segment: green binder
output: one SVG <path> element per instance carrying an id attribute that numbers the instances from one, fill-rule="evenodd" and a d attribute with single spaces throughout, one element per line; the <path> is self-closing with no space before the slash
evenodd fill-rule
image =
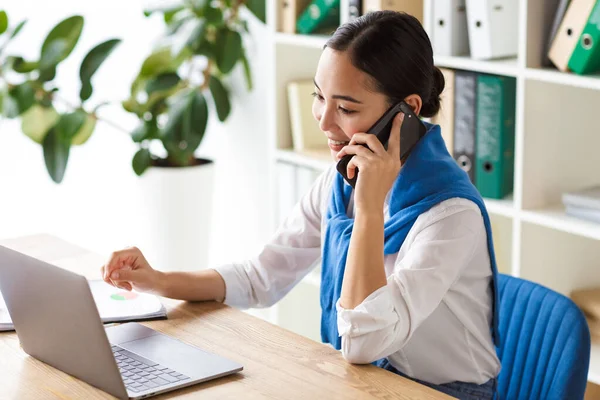
<path id="1" fill-rule="evenodd" d="M 570 70 L 580 75 L 592 73 L 600 71 L 600 1 L 597 1 L 588 18 L 586 25 L 570 58 L 568 64 Z"/>
<path id="2" fill-rule="evenodd" d="M 476 106 L 477 110 L 476 129 L 476 159 L 475 186 L 483 197 L 497 199 L 502 199 L 513 191 L 515 128 L 516 96 L 516 78 L 485 74 L 479 74 L 477 78 L 477 87 Z"/>
<path id="3" fill-rule="evenodd" d="M 316 33 L 320 30 L 331 29 L 337 28 L 340 24 L 340 0 L 313 0 L 303 12 L 298 19 L 296 26 L 297 32 L 303 34 Z"/>

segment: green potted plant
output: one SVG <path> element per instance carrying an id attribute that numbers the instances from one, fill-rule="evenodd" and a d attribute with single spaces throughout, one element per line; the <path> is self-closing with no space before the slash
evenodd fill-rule
<path id="1" fill-rule="evenodd" d="M 198 157 L 196 153 L 204 137 L 212 110 L 220 122 L 226 121 L 231 111 L 230 94 L 225 80 L 238 64 L 242 66 L 248 90 L 252 90 L 252 76 L 244 45 L 244 37 L 249 33 L 248 24 L 242 13 L 244 6 L 261 21 L 265 22 L 265 1 L 223 0 L 219 1 L 199 0 L 188 0 L 165 7 L 145 10 L 146 16 L 163 19 L 166 31 L 157 41 L 151 53 L 142 63 L 137 76 L 132 83 L 130 97 L 123 102 L 123 109 L 137 117 L 139 123 L 130 135 L 139 147 L 132 160 L 133 171 L 139 175 L 143 196 L 142 210 L 147 214 L 147 256 L 160 268 L 195 269 L 206 265 L 210 242 L 214 165 L 213 160 Z"/>
<path id="2" fill-rule="evenodd" d="M 61 183 L 64 177 L 68 162 L 71 147 L 83 145 L 94 132 L 98 118 L 96 113 L 100 105 L 91 108 L 88 101 L 93 93 L 92 79 L 97 70 L 120 42 L 120 39 L 110 39 L 91 48 L 80 64 L 78 79 L 80 83 L 79 101 L 75 104 L 69 104 L 54 81 L 58 65 L 68 58 L 79 41 L 84 25 L 84 18 L 76 14 L 61 21 L 50 30 L 43 43 L 38 58 L 31 60 L 27 60 L 20 56 L 6 54 L 6 47 L 19 33 L 27 22 L 23 20 L 13 26 L 6 11 L 0 10 L 0 116 L 11 119 L 20 118 L 22 132 L 34 141 L 42 146 L 46 168 L 52 180 L 57 183 Z"/>

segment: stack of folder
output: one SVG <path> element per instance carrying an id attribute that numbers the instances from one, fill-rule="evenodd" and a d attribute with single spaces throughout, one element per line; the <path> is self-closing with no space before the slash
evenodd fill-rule
<path id="1" fill-rule="evenodd" d="M 552 29 L 548 42 L 549 48 L 545 65 L 552 64 L 559 70 L 565 72 L 572 72 L 582 75 L 600 72 L 600 0 L 561 0 L 556 11 Z"/>
<path id="2" fill-rule="evenodd" d="M 433 0 L 432 9 L 433 18 L 432 43 L 434 54 L 442 56 L 467 56 L 473 59 L 488 60 L 502 58 L 516 57 L 518 49 L 518 30 L 513 28 L 518 18 L 519 0 Z"/>
<path id="3" fill-rule="evenodd" d="M 598 223 L 600 223 L 600 185 L 597 185 L 563 193 L 562 199 L 566 214 L 578 218 Z"/>
<path id="4" fill-rule="evenodd" d="M 448 151 L 468 175 L 483 197 L 502 200 L 513 192 L 516 98 L 516 78 L 468 71 L 441 68 L 446 81 L 446 87 L 441 96 L 441 111 L 430 121 L 440 126 Z"/>

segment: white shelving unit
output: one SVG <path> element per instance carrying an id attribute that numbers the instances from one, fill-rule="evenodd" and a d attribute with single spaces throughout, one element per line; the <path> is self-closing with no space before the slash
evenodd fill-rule
<path id="1" fill-rule="evenodd" d="M 598 123 L 600 108 L 600 76 L 580 76 L 540 67 L 546 31 L 551 22 L 558 0 L 522 0 L 520 4 L 519 17 L 515 27 L 519 35 L 519 54 L 514 58 L 506 60 L 478 61 L 463 57 L 435 57 L 436 66 L 512 76 L 517 78 L 517 97 L 514 193 L 504 200 L 485 200 L 492 219 L 495 244 L 500 271 L 535 281 L 567 295 L 574 289 L 600 285 L 600 225 L 567 216 L 561 204 L 561 193 L 592 184 L 600 184 L 600 130 Z M 271 48 L 272 83 L 269 100 L 272 170 L 283 164 L 292 164 L 318 172 L 332 164 L 327 152 L 298 154 L 292 151 L 292 147 L 285 86 L 290 80 L 313 77 L 326 37 L 293 35 L 278 32 L 277 0 L 268 0 L 268 18 L 272 36 L 269 44 Z M 308 276 L 264 317 L 276 323 L 319 341 L 320 309 L 318 299 L 319 276 L 317 271 Z M 600 347 L 594 344 L 589 380 L 600 385 Z M 431 0 L 425 0 L 425 29 L 431 34 Z M 273 172 L 273 199 L 277 199 L 278 190 L 289 190 L 279 185 Z M 277 221 L 274 213 L 273 228 Z"/>

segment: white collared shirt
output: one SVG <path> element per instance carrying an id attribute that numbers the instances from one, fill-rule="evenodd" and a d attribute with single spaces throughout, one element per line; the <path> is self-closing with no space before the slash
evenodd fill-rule
<path id="1" fill-rule="evenodd" d="M 442 202 L 418 217 L 398 253 L 385 256 L 384 264 L 388 284 L 375 291 L 354 309 L 343 309 L 337 302 L 338 328 L 342 341 L 342 354 L 351 363 L 369 363 L 387 356 L 392 365 L 409 376 L 435 384 L 458 381 L 481 384 L 498 375 L 500 364 L 495 352 L 490 331 L 492 312 L 491 270 L 485 226 L 478 206 L 469 200 L 454 198 Z M 334 165 L 320 176 L 257 256 L 244 262 L 215 267 L 226 283 L 226 304 L 239 308 L 268 307 L 276 303 L 307 275 L 320 259 L 325 230 L 325 216 L 335 170 Z M 351 198 L 348 211 L 354 216 L 353 202 Z M 385 220 L 389 218 L 386 199 Z"/>

